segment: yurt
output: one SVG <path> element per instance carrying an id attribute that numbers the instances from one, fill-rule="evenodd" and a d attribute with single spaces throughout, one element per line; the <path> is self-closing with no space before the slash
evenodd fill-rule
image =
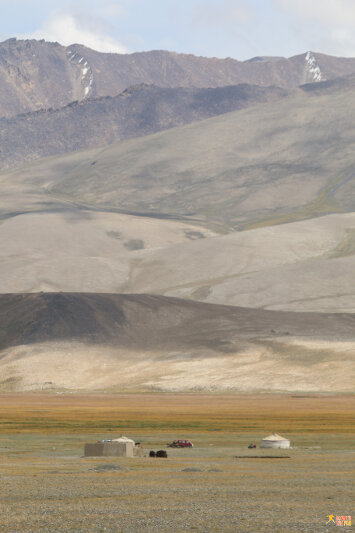
<path id="1" fill-rule="evenodd" d="M 133 457 L 134 453 L 135 442 L 131 439 L 124 436 L 117 439 L 105 439 L 101 441 L 94 443 L 86 443 L 84 449 L 84 454 L 86 457 L 103 456 L 129 457 Z"/>
<path id="2" fill-rule="evenodd" d="M 290 448 L 290 441 L 287 439 L 275 433 L 272 434 L 262 439 L 260 446 L 260 448 L 271 448 L 275 449 L 286 448 Z"/>
<path id="3" fill-rule="evenodd" d="M 125 449 L 125 455 L 129 457 L 133 457 L 134 452 L 133 452 L 135 445 L 135 441 L 124 436 L 122 436 L 117 439 L 113 439 L 112 443 L 113 442 L 116 443 L 120 443 Z"/>

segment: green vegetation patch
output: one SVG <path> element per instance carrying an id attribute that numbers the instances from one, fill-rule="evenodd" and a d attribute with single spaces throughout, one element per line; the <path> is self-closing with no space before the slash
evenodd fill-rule
<path id="1" fill-rule="evenodd" d="M 328 258 L 334 258 L 351 256 L 355 254 L 355 228 L 348 228 L 345 232 L 343 239 L 339 243 L 329 255 Z"/>

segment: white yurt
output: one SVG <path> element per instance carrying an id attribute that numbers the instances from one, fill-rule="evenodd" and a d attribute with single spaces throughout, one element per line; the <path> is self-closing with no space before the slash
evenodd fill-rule
<path id="1" fill-rule="evenodd" d="M 120 437 L 112 440 L 112 442 L 117 443 L 124 447 L 126 457 L 127 456 L 133 457 L 134 452 L 133 452 L 135 445 L 135 441 L 126 437 L 127 436 L 122 436 Z"/>
<path id="2" fill-rule="evenodd" d="M 287 439 L 275 433 L 272 434 L 262 439 L 260 446 L 260 448 L 271 448 L 275 449 L 286 448 L 290 448 L 290 441 Z"/>

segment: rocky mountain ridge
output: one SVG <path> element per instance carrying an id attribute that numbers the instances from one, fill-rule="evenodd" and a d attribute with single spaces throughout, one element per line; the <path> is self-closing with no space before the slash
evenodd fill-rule
<path id="1" fill-rule="evenodd" d="M 355 72 L 355 58 L 338 58 L 310 52 L 290 58 L 255 58 L 242 62 L 230 58 L 222 59 L 201 57 L 164 51 L 141 52 L 129 54 L 107 54 L 98 52 L 77 44 L 65 47 L 57 43 L 50 43 L 43 41 L 10 39 L 0 44 L 0 116 L 13 116 L 20 113 L 42 109 L 62 107 L 73 101 L 103 96 L 114 96 L 131 86 L 143 83 L 153 84 L 162 87 L 215 87 L 245 83 L 266 86 L 274 85 L 288 89 L 309 82 L 317 82 L 347 75 Z"/>
<path id="2" fill-rule="evenodd" d="M 261 103 L 285 98 L 291 92 L 277 87 L 263 87 L 244 84 L 210 89 L 184 88 L 161 88 L 144 84 L 124 90 L 119 96 L 85 100 L 69 104 L 59 109 L 42 110 L 7 118 L 0 118 L 0 169 L 18 165 L 22 162 L 49 156 L 108 145 L 115 141 L 147 135 L 163 130 L 187 124 Z"/>

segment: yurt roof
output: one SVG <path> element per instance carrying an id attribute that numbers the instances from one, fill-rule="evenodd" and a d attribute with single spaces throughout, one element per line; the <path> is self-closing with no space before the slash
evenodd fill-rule
<path id="1" fill-rule="evenodd" d="M 125 436 L 122 436 L 116 439 L 113 439 L 114 442 L 132 442 L 133 444 L 135 443 L 134 440 L 130 439 Z"/>
<path id="2" fill-rule="evenodd" d="M 273 434 L 266 437 L 261 440 L 268 441 L 282 441 L 289 440 L 275 433 L 273 433 Z"/>

